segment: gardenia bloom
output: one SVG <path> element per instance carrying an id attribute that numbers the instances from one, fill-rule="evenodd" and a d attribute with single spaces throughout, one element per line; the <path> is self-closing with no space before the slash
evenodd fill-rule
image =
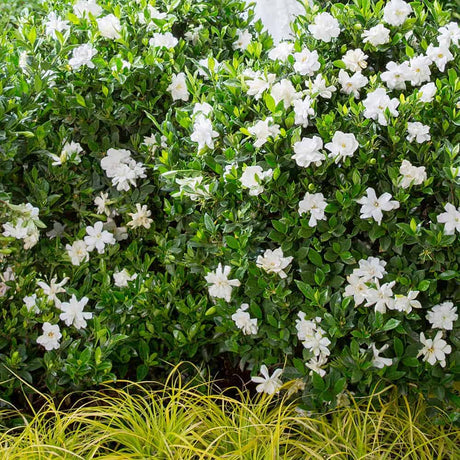
<path id="1" fill-rule="evenodd" d="M 279 125 L 277 124 L 273 124 L 273 120 L 272 117 L 268 117 L 263 121 L 259 121 L 253 126 L 248 128 L 249 133 L 257 138 L 254 143 L 254 147 L 259 148 L 263 146 L 267 141 L 269 137 L 275 138 L 280 132 Z"/>
<path id="2" fill-rule="evenodd" d="M 120 35 L 121 27 L 120 20 L 114 14 L 110 14 L 106 16 L 96 20 L 98 25 L 99 31 L 101 35 L 106 38 L 113 39 L 117 39 L 121 38 L 121 33 Z"/>
<path id="3" fill-rule="evenodd" d="M 369 289 L 364 278 L 358 276 L 354 273 L 350 274 L 352 275 L 347 276 L 347 280 L 348 284 L 345 289 L 344 294 L 345 297 L 353 297 L 356 307 L 365 301 L 366 296 Z"/>
<path id="4" fill-rule="evenodd" d="M 376 257 L 368 257 L 367 259 L 363 259 L 359 260 L 359 268 L 355 268 L 352 273 L 367 282 L 373 280 L 374 278 L 381 279 L 388 272 L 385 270 L 386 262 Z"/>
<path id="5" fill-rule="evenodd" d="M 250 69 L 248 69 L 242 73 L 246 79 L 246 85 L 248 86 L 247 95 L 254 96 L 256 100 L 260 99 L 265 91 L 269 89 L 271 84 L 275 81 L 276 75 L 271 73 L 266 75 L 259 71 L 255 72 Z"/>
<path id="6" fill-rule="evenodd" d="M 439 31 L 438 41 L 441 46 L 445 46 L 449 47 L 452 43 L 457 46 L 460 39 L 460 28 L 457 22 L 451 22 L 446 25 L 440 28 Z"/>
<path id="7" fill-rule="evenodd" d="M 284 271 L 293 260 L 293 256 L 285 257 L 281 248 L 278 248 L 274 250 L 267 249 L 262 257 L 260 254 L 257 258 L 256 263 L 257 267 L 261 268 L 268 273 L 275 273 L 279 275 L 283 279 L 287 277 L 286 273 Z"/>
<path id="8" fill-rule="evenodd" d="M 73 8 L 76 16 L 80 18 L 89 13 L 93 15 L 94 17 L 98 17 L 102 12 L 102 8 L 96 3 L 96 0 L 77 0 Z"/>
<path id="9" fill-rule="evenodd" d="M 431 137 L 429 133 L 430 127 L 419 122 L 408 122 L 408 129 L 407 127 L 408 134 L 406 138 L 409 142 L 413 142 L 415 138 L 417 143 L 422 143 L 431 139 Z"/>
<path id="10" fill-rule="evenodd" d="M 422 102 L 427 103 L 432 102 L 437 91 L 437 89 L 435 83 L 431 82 L 422 86 L 419 90 L 419 100 Z"/>
<path id="11" fill-rule="evenodd" d="M 279 390 L 282 386 L 282 382 L 279 377 L 283 373 L 282 369 L 276 369 L 273 373 L 271 377 L 266 365 L 261 365 L 260 372 L 263 377 L 256 376 L 251 378 L 252 382 L 257 383 L 256 391 L 259 393 L 263 392 L 269 395 L 272 395 L 279 392 Z"/>
<path id="12" fill-rule="evenodd" d="M 442 367 L 446 367 L 446 355 L 451 353 L 452 349 L 450 345 L 448 345 L 446 341 L 442 339 L 443 331 L 438 331 L 434 339 L 426 339 L 424 333 L 420 333 L 420 341 L 423 347 L 418 353 L 417 357 L 423 355 L 423 361 L 427 362 L 431 365 L 435 365 L 438 360 Z"/>
<path id="13" fill-rule="evenodd" d="M 97 248 L 98 253 L 100 254 L 104 253 L 105 245 L 115 245 L 116 241 L 113 234 L 103 229 L 103 222 L 99 221 L 92 226 L 87 226 L 86 229 L 87 236 L 84 237 L 84 241 L 87 246 L 88 253 Z"/>
<path id="14" fill-rule="evenodd" d="M 69 22 L 60 18 L 55 12 L 51 12 L 48 16 L 45 25 L 45 34 L 54 38 L 57 38 L 56 31 L 62 34 L 62 33 L 69 30 L 70 26 Z"/>
<path id="15" fill-rule="evenodd" d="M 198 115 L 194 123 L 193 132 L 191 135 L 191 140 L 198 143 L 198 151 L 200 151 L 206 146 L 213 150 L 214 146 L 214 138 L 218 137 L 218 133 L 213 130 L 212 122 L 203 115 Z"/>
<path id="16" fill-rule="evenodd" d="M 364 117 L 373 119 L 378 121 L 378 123 L 384 126 L 387 126 L 387 121 L 385 115 L 386 109 L 389 109 L 390 114 L 393 116 L 398 116 L 399 112 L 395 109 L 399 106 L 399 100 L 396 98 L 390 99 L 384 88 L 379 88 L 374 91 L 368 93 L 366 98 L 363 102 L 365 109 L 363 113 Z"/>
<path id="17" fill-rule="evenodd" d="M 458 318 L 457 309 L 452 302 L 448 301 L 435 306 L 430 310 L 426 316 L 427 320 L 431 323 L 433 329 L 453 330 L 453 324 Z"/>
<path id="18" fill-rule="evenodd" d="M 194 177 L 187 177 L 183 179 L 176 179 L 176 183 L 180 185 L 180 191 L 172 194 L 173 197 L 185 195 L 189 197 L 191 200 L 195 201 L 201 198 L 207 198 L 209 191 L 209 185 L 201 184 L 204 176 L 196 176 Z M 194 191 L 190 192 L 187 188 L 188 188 Z"/>
<path id="19" fill-rule="evenodd" d="M 293 53 L 294 49 L 294 43 L 285 41 L 280 43 L 275 47 L 269 51 L 268 55 L 269 59 L 273 60 L 277 60 L 286 61 L 289 56 Z"/>
<path id="20" fill-rule="evenodd" d="M 237 279 L 228 280 L 228 275 L 230 274 L 231 268 L 230 266 L 224 266 L 223 268 L 220 262 L 215 272 L 211 272 L 206 275 L 205 278 L 206 281 L 211 284 L 208 289 L 209 289 L 209 296 L 217 298 L 221 298 L 230 303 L 231 298 L 232 288 L 240 286 L 241 282 Z"/>
<path id="21" fill-rule="evenodd" d="M 411 80 L 411 71 L 407 62 L 399 64 L 390 60 L 386 66 L 387 71 L 381 73 L 380 78 L 386 85 L 390 89 L 402 90 L 406 89 L 406 81 Z"/>
<path id="22" fill-rule="evenodd" d="M 73 70 L 78 70 L 80 67 L 85 65 L 90 68 L 94 68 L 95 66 L 91 59 L 97 54 L 97 50 L 93 46 L 89 44 L 83 44 L 73 49 L 72 57 L 69 61 L 69 65 L 71 66 Z"/>
<path id="23" fill-rule="evenodd" d="M 130 227 L 135 228 L 143 227 L 149 230 L 154 219 L 150 219 L 151 211 L 147 209 L 147 205 L 142 205 L 136 202 L 136 212 L 132 213 L 128 213 L 132 220 L 126 224 Z"/>
<path id="24" fill-rule="evenodd" d="M 374 281 L 376 288 L 369 288 L 365 294 L 366 302 L 365 307 L 374 306 L 375 311 L 383 314 L 386 313 L 387 309 L 393 309 L 393 301 L 394 303 L 392 288 L 395 284 L 395 280 L 389 283 L 386 283 L 380 286 L 379 282 L 376 278 Z"/>
<path id="25" fill-rule="evenodd" d="M 60 308 L 63 313 L 60 314 L 60 319 L 65 322 L 66 325 L 69 326 L 73 325 L 77 329 L 86 328 L 87 324 L 86 320 L 92 318 L 93 314 L 89 312 L 84 312 L 83 310 L 87 303 L 89 299 L 87 297 L 83 297 L 81 300 L 77 300 L 76 296 L 73 294 L 69 302 L 65 302 L 61 303 Z"/>
<path id="26" fill-rule="evenodd" d="M 283 79 L 274 85 L 273 86 L 270 93 L 274 100 L 276 105 L 282 100 L 286 109 L 292 105 L 294 101 L 301 98 L 302 94 L 296 91 L 291 81 L 287 79 Z"/>
<path id="27" fill-rule="evenodd" d="M 207 116 L 211 114 L 213 110 L 212 106 L 206 102 L 202 103 L 195 103 L 192 114 L 194 115 L 198 114 L 202 115 Z"/>
<path id="28" fill-rule="evenodd" d="M 52 165 L 54 166 L 58 166 L 62 165 L 68 161 L 70 161 L 75 164 L 79 164 L 81 161 L 79 154 L 83 152 L 83 149 L 80 144 L 72 141 L 70 143 L 68 142 L 65 143 L 61 151 L 60 156 L 53 154 L 50 155 L 53 160 Z"/>
<path id="29" fill-rule="evenodd" d="M 319 355 L 310 359 L 309 361 L 304 364 L 311 370 L 310 375 L 314 372 L 320 375 L 320 377 L 325 377 L 323 376 L 327 373 L 326 372 L 322 367 L 323 366 L 327 363 L 327 357 L 323 355 Z"/>
<path id="30" fill-rule="evenodd" d="M 373 358 L 372 363 L 373 366 L 379 369 L 381 369 L 387 366 L 391 366 L 393 362 L 392 359 L 379 356 L 379 354 L 384 352 L 385 350 L 389 348 L 389 344 L 386 344 L 379 349 L 377 349 L 375 344 L 373 343 L 372 342 L 371 346 L 373 354 Z"/>
<path id="31" fill-rule="evenodd" d="M 330 356 L 330 351 L 327 347 L 332 343 L 328 338 L 323 336 L 320 332 L 315 332 L 314 335 L 307 337 L 303 342 L 303 346 L 308 350 L 312 352 L 314 356 Z"/>
<path id="32" fill-rule="evenodd" d="M 319 96 L 326 99 L 330 99 L 332 96 L 332 92 L 336 92 L 336 87 L 332 85 L 328 86 L 326 81 L 322 74 L 318 74 L 313 82 L 309 81 L 307 83 L 308 88 L 307 89 L 311 96 Z"/>
<path id="33" fill-rule="evenodd" d="M 153 37 L 149 40 L 149 42 L 150 46 L 157 47 L 162 47 L 170 49 L 175 47 L 178 43 L 178 39 L 170 32 L 165 32 L 167 33 L 154 33 Z"/>
<path id="34" fill-rule="evenodd" d="M 318 54 L 317 50 L 311 51 L 308 49 L 304 49 L 303 51 L 292 54 L 295 60 L 294 67 L 293 65 L 295 71 L 302 75 L 312 76 L 314 73 L 320 69 L 320 64 L 318 58 Z"/>
<path id="35" fill-rule="evenodd" d="M 315 113 L 314 109 L 311 106 L 311 100 L 309 96 L 305 96 L 303 100 L 299 99 L 294 101 L 293 102 L 295 117 L 294 123 L 297 125 L 302 125 L 305 129 L 309 124 L 309 117 L 314 115 Z"/>
<path id="36" fill-rule="evenodd" d="M 352 72 L 359 72 L 367 67 L 367 63 L 366 61 L 368 57 L 361 49 L 357 48 L 358 49 L 348 50 L 342 58 L 342 62 L 345 64 L 346 68 Z"/>
<path id="37" fill-rule="evenodd" d="M 65 223 L 64 225 L 54 220 L 53 227 L 50 231 L 46 232 L 46 237 L 47 235 L 49 239 L 53 239 L 58 237 L 62 237 L 64 233 L 66 227 Z"/>
<path id="38" fill-rule="evenodd" d="M 259 166 L 246 166 L 246 168 L 241 176 L 240 181 L 242 186 L 249 189 L 249 196 L 255 196 L 259 195 L 265 190 L 261 183 L 264 180 L 269 178 L 273 176 L 273 170 L 271 169 L 265 171 Z"/>
<path id="39" fill-rule="evenodd" d="M 444 206 L 446 212 L 439 214 L 437 218 L 438 223 L 444 223 L 445 225 L 444 230 L 444 234 L 449 235 L 454 235 L 455 231 L 460 232 L 460 208 L 456 208 L 452 204 L 448 203 Z"/>
<path id="40" fill-rule="evenodd" d="M 395 26 L 401 26 L 406 20 L 408 16 L 412 11 L 412 7 L 407 3 L 402 0 L 391 0 L 384 6 L 384 11 L 383 20 L 388 24 Z"/>
<path id="41" fill-rule="evenodd" d="M 186 80 L 186 76 L 184 72 L 180 72 L 179 74 L 173 74 L 172 78 L 171 83 L 168 87 L 167 90 L 171 92 L 172 97 L 174 101 L 179 100 L 188 101 L 189 97 L 189 93 L 187 87 Z"/>
<path id="42" fill-rule="evenodd" d="M 249 304 L 245 303 L 240 306 L 240 307 L 231 317 L 237 327 L 242 330 L 244 335 L 253 335 L 258 333 L 257 318 L 251 318 L 249 313 L 246 311 L 249 307 Z"/>
<path id="43" fill-rule="evenodd" d="M 43 291 L 44 295 L 47 295 L 47 302 L 54 302 L 57 307 L 60 303 L 60 301 L 57 297 L 57 293 L 58 294 L 66 292 L 63 286 L 69 281 L 69 277 L 65 277 L 62 281 L 58 283 L 56 277 L 53 277 L 49 285 L 43 281 L 39 281 L 37 284 Z"/>
<path id="44" fill-rule="evenodd" d="M 412 185 L 419 185 L 426 181 L 427 177 L 426 170 L 424 166 L 418 167 L 413 166 L 408 160 L 403 160 L 399 170 L 401 176 L 399 180 L 399 184 L 402 188 L 406 189 Z"/>
<path id="45" fill-rule="evenodd" d="M 321 151 L 323 147 L 323 142 L 321 138 L 317 136 L 313 136 L 312 138 L 303 138 L 297 142 L 293 145 L 294 154 L 290 157 L 295 160 L 298 166 L 306 168 L 310 166 L 313 162 L 317 166 L 321 165 L 322 161 L 324 161 L 326 157 Z"/>
<path id="46" fill-rule="evenodd" d="M 434 62 L 438 69 L 442 72 L 444 72 L 446 64 L 454 59 L 452 54 L 447 46 L 442 46 L 436 47 L 431 44 L 427 47 L 426 53 L 427 57 L 433 62 Z"/>
<path id="47" fill-rule="evenodd" d="M 368 82 L 368 78 L 360 73 L 362 72 L 357 72 L 350 77 L 348 73 L 342 69 L 339 72 L 339 82 L 342 86 L 341 91 L 346 94 L 353 94 L 355 98 L 359 98 L 360 96 L 359 92 L 361 88 L 363 88 Z"/>
<path id="48" fill-rule="evenodd" d="M 305 312 L 298 312 L 298 319 L 296 319 L 296 324 L 297 336 L 300 341 L 304 341 L 308 338 L 312 338 L 317 331 L 324 336 L 325 332 L 318 324 L 322 321 L 322 317 L 316 317 L 310 320 L 306 320 L 306 316 Z"/>
<path id="49" fill-rule="evenodd" d="M 34 293 L 33 295 L 27 296 L 23 298 L 23 301 L 26 306 L 26 307 L 29 312 L 33 312 L 37 314 L 40 313 L 40 310 L 36 304 L 37 299 L 37 295 Z"/>
<path id="50" fill-rule="evenodd" d="M 424 82 L 430 80 L 431 72 L 430 68 L 431 60 L 426 56 L 421 55 L 411 58 L 409 62 L 410 76 L 410 81 L 413 86 L 419 86 Z"/>
<path id="51" fill-rule="evenodd" d="M 398 209 L 400 205 L 398 201 L 394 200 L 391 200 L 392 197 L 390 193 L 385 193 L 378 197 L 377 197 L 374 189 L 370 187 L 366 190 L 367 197 L 366 195 L 356 201 L 362 205 L 360 210 L 361 214 L 360 217 L 363 219 L 373 218 L 380 226 L 383 215 L 383 211 L 389 211 L 393 210 Z"/>
<path id="52" fill-rule="evenodd" d="M 15 279 L 15 275 L 13 270 L 11 266 L 8 266 L 4 272 L 0 274 L 0 297 L 3 297 L 10 288 L 6 283 L 10 281 L 14 281 Z"/>
<path id="53" fill-rule="evenodd" d="M 236 49 L 240 50 L 245 51 L 249 44 L 251 43 L 252 37 L 251 33 L 247 30 L 238 30 L 237 32 L 238 36 L 237 40 L 233 43 L 233 48 Z"/>
<path id="54" fill-rule="evenodd" d="M 408 295 L 401 295 L 397 294 L 395 297 L 392 309 L 409 314 L 412 310 L 414 308 L 418 309 L 422 308 L 421 302 L 415 300 L 420 291 L 409 291 Z"/>
<path id="55" fill-rule="evenodd" d="M 362 33 L 363 43 L 369 43 L 374 46 L 384 45 L 390 41 L 390 30 L 386 28 L 383 24 L 379 24 L 367 30 Z"/>
<path id="56" fill-rule="evenodd" d="M 111 211 L 108 205 L 110 204 L 110 200 L 108 197 L 108 193 L 104 192 L 100 192 L 99 196 L 98 196 L 94 199 L 94 203 L 97 207 L 96 213 L 99 214 L 106 214 L 104 215 L 109 216 L 111 215 Z"/>
<path id="57" fill-rule="evenodd" d="M 309 25 L 308 28 L 313 37 L 318 40 L 321 40 L 328 43 L 334 38 L 338 37 L 340 33 L 339 22 L 329 13 L 325 12 L 316 15 L 314 19 L 314 23 Z"/>
<path id="58" fill-rule="evenodd" d="M 325 148 L 330 151 L 329 157 L 335 159 L 335 163 L 339 162 L 347 157 L 352 157 L 355 151 L 358 149 L 359 145 L 353 133 L 344 133 L 341 131 L 336 131 L 333 136 L 332 141 L 326 144 Z"/>
<path id="59" fill-rule="evenodd" d="M 66 249 L 69 256 L 73 265 L 79 266 L 83 262 L 89 261 L 89 255 L 86 244 L 83 240 L 77 240 L 71 245 L 67 244 Z"/>
<path id="60" fill-rule="evenodd" d="M 299 215 L 309 212 L 310 214 L 310 218 L 308 224 L 311 227 L 315 227 L 318 220 L 326 220 L 326 217 L 324 211 L 327 205 L 327 204 L 322 193 L 311 194 L 307 192 L 304 197 L 299 203 Z"/>
<path id="61" fill-rule="evenodd" d="M 128 286 L 128 282 L 136 279 L 138 275 L 136 274 L 130 275 L 128 271 L 125 269 L 122 270 L 117 272 L 113 272 L 113 277 L 115 286 L 123 288 Z"/>
<path id="62" fill-rule="evenodd" d="M 60 346 L 59 340 L 61 339 L 62 335 L 60 332 L 60 329 L 58 325 L 52 325 L 48 322 L 45 322 L 42 327 L 43 334 L 37 338 L 37 343 L 41 345 L 48 351 L 59 348 Z"/>
<path id="63" fill-rule="evenodd" d="M 192 43 L 192 45 L 196 45 L 198 43 L 200 36 L 200 32 L 203 28 L 202 24 L 188 31 L 184 34 L 184 38 L 188 41 Z"/>
<path id="64" fill-rule="evenodd" d="M 138 17 L 139 23 L 143 25 L 147 25 L 147 30 L 153 29 L 153 28 L 157 27 L 157 24 L 152 20 L 163 20 L 167 18 L 167 14 L 159 11 L 158 9 L 150 5 L 147 5 L 147 10 L 148 8 L 150 18 L 150 22 L 148 24 L 147 22 L 143 11 L 139 12 Z"/>

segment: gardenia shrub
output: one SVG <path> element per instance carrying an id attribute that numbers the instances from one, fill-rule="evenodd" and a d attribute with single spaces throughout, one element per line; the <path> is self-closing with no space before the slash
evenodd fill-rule
<path id="1" fill-rule="evenodd" d="M 459 210 L 458 119 L 460 82 L 455 68 L 460 29 L 438 2 L 371 1 L 315 2 L 293 24 L 293 39 L 275 44 L 239 1 L 175 2 L 120 1 L 111 3 L 81 0 L 74 2 L 43 2 L 42 13 L 21 17 L 2 47 L 2 262 L 3 326 L 0 341 L 0 378 L 7 398 L 19 383 L 10 372 L 52 392 L 71 387 L 86 387 L 118 377 L 146 378 L 166 363 L 189 359 L 222 368 L 222 360 L 251 371 L 258 392 L 276 393 L 286 379 L 296 379 L 306 409 L 344 402 L 345 389 L 361 396 L 394 381 L 403 392 L 420 391 L 440 401 L 454 401 L 452 386 L 458 367 L 457 299 Z"/>

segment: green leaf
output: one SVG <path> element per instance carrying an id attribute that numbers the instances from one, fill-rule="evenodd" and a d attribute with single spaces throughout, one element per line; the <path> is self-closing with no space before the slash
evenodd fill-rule
<path id="1" fill-rule="evenodd" d="M 391 318 L 390 320 L 386 322 L 382 329 L 384 331 L 388 331 L 394 329 L 400 325 L 401 321 L 395 318 Z"/>
<path id="2" fill-rule="evenodd" d="M 310 248 L 308 253 L 307 255 L 309 260 L 315 265 L 319 267 L 322 267 L 323 265 L 323 261 L 321 255 L 315 250 L 311 248 Z"/>

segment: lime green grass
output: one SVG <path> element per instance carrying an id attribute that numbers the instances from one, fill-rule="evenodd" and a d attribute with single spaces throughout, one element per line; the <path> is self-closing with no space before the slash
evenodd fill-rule
<path id="1" fill-rule="evenodd" d="M 436 425 L 425 413 L 426 406 L 422 400 L 409 404 L 407 399 L 394 397 L 391 387 L 383 393 L 365 401 L 350 400 L 350 405 L 322 414 L 309 414 L 299 411 L 296 404 L 282 396 L 251 398 L 247 392 L 238 391 L 237 398 L 212 392 L 213 384 L 184 385 L 176 367 L 165 385 L 127 382 L 123 389 L 106 388 L 86 396 L 71 410 L 66 410 L 50 401 L 30 419 L 11 409 L 0 411 L 0 420 L 9 425 L 15 420 L 23 421 L 15 428 L 4 429 L 0 434 L 0 456 L 1 460 L 46 459 L 185 459 L 240 459 L 244 460 L 293 459 L 447 459 L 460 458 L 458 431 L 448 425 Z"/>

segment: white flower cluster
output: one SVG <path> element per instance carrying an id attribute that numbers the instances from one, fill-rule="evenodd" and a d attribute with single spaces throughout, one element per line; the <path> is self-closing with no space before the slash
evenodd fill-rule
<path id="1" fill-rule="evenodd" d="M 39 209 L 31 204 L 29 203 L 17 205 L 14 205 L 7 203 L 7 205 L 13 212 L 13 219 L 3 224 L 3 236 L 23 240 L 24 244 L 24 249 L 29 249 L 36 245 L 39 239 L 39 228 L 43 228 L 46 226 L 39 220 Z"/>

